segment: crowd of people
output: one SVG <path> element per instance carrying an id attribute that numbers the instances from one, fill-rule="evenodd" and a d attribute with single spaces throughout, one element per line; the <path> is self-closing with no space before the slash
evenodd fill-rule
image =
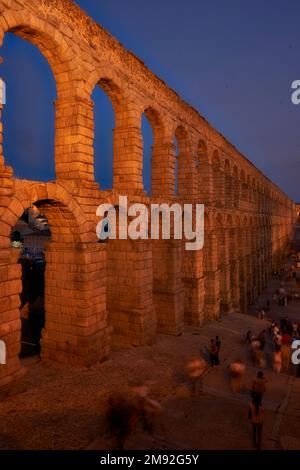
<path id="1" fill-rule="evenodd" d="M 291 365 L 292 345 L 294 341 L 300 339 L 300 323 L 289 319 L 287 315 L 281 315 L 280 321 L 270 320 L 269 328 L 265 327 L 255 334 L 251 330 L 247 331 L 244 337 L 244 342 L 254 367 L 258 368 L 250 389 L 250 400 L 248 410 L 248 417 L 251 422 L 253 445 L 256 449 L 261 449 L 264 409 L 263 411 L 263 397 L 266 391 L 267 380 L 262 369 L 266 369 L 269 365 L 277 374 L 290 372 Z M 140 425 L 145 432 L 153 434 L 153 416 L 161 414 L 162 408 L 158 402 L 149 397 L 149 387 L 144 384 L 132 388 L 127 395 L 118 394 L 110 397 L 108 407 L 107 420 L 109 433 L 116 438 L 116 448 L 122 449 L 125 441 L 134 430 Z M 203 376 L 206 371 L 220 365 L 221 338 L 217 336 L 210 340 L 207 350 L 207 357 L 193 356 L 187 362 L 185 368 L 185 377 L 190 390 L 191 398 L 204 394 L 203 387 Z M 272 301 L 284 309 L 291 302 L 300 300 L 297 289 L 287 290 L 285 281 L 295 281 L 296 288 L 300 281 L 294 265 L 284 268 L 274 274 L 280 281 L 280 286 L 274 293 Z M 245 388 L 245 380 L 246 364 L 241 358 L 237 357 L 228 365 L 231 392 L 240 393 Z M 269 298 L 263 307 L 258 312 L 258 319 L 270 319 L 272 306 L 272 302 Z M 297 377 L 300 377 L 300 363 L 297 368 Z"/>

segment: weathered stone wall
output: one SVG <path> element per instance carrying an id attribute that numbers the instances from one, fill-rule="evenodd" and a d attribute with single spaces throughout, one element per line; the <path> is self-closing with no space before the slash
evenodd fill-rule
<path id="1" fill-rule="evenodd" d="M 245 311 L 265 285 L 273 269 L 279 265 L 292 232 L 296 213 L 294 203 L 200 115 L 162 81 L 147 69 L 143 63 L 69 0 L 0 0 L 0 42 L 6 32 L 12 32 L 36 45 L 49 62 L 57 85 L 55 128 L 55 184 L 15 180 L 12 168 L 6 167 L 2 149 L 2 125 L 0 121 L 0 337 L 7 345 L 7 365 L 0 365 L 0 389 L 8 393 L 24 374 L 18 356 L 20 349 L 20 329 L 19 296 L 22 287 L 18 253 L 10 247 L 10 232 L 23 212 L 32 202 L 41 207 L 51 224 L 52 240 L 47 250 L 46 291 L 46 323 L 42 341 L 42 357 L 73 365 L 89 365 L 106 358 L 112 342 L 135 345 L 152 344 L 157 333 L 180 334 L 185 322 L 198 326 L 232 310 Z M 95 210 L 101 202 L 117 203 L 119 194 L 129 196 L 131 202 L 204 203 L 206 208 L 204 250 L 188 253 L 179 240 L 161 241 L 116 241 L 98 244 L 95 232 L 97 221 Z M 100 86 L 110 98 L 115 112 L 114 147 L 114 183 L 112 191 L 102 191 L 94 180 L 94 124 L 92 94 L 95 86 Z M 143 149 L 141 118 L 144 111 L 152 127 L 154 136 L 152 155 L 152 198 L 146 196 L 142 181 Z M 178 195 L 175 195 L 175 155 L 174 136 L 178 143 Z"/>

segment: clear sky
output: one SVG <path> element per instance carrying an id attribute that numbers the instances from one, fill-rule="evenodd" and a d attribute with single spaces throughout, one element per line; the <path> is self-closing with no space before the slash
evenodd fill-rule
<path id="1" fill-rule="evenodd" d="M 157 74 L 198 110 L 219 131 L 292 198 L 300 201 L 300 105 L 296 106 L 291 103 L 291 82 L 300 78 L 300 62 L 299 58 L 300 40 L 300 0 L 175 0 L 152 0 L 148 2 L 140 0 L 76 0 L 78 4 L 99 23 L 117 37 L 124 46 L 139 56 L 153 72 Z M 0 74 L 7 83 L 7 103 L 4 115 L 6 161 L 13 166 L 18 176 L 45 180 L 54 178 L 53 144 L 54 140 L 53 124 L 54 120 L 53 102 L 55 98 L 55 83 L 48 63 L 35 47 L 9 33 L 0 53 L 6 61 L 0 67 Z M 96 163 L 96 178 L 103 188 L 110 186 L 111 176 L 113 114 L 109 101 L 100 89 L 94 92 L 96 125 L 95 157 Z M 149 128 L 144 122 L 145 148 L 149 148 L 151 138 Z M 149 159 L 146 155 L 147 169 L 145 179 L 149 185 Z"/>

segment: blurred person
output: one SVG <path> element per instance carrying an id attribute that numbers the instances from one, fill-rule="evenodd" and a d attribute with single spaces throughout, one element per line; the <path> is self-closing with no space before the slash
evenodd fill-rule
<path id="1" fill-rule="evenodd" d="M 256 378 L 253 381 L 252 385 L 251 394 L 252 398 L 256 400 L 260 403 L 262 402 L 262 398 L 264 394 L 266 391 L 266 383 L 267 381 L 262 371 L 258 371 Z"/>
<path id="2" fill-rule="evenodd" d="M 259 354 L 258 352 L 260 348 L 260 343 L 257 339 L 253 338 L 250 344 L 250 351 L 253 363 L 254 367 L 255 366 L 258 364 L 258 358 Z"/>
<path id="3" fill-rule="evenodd" d="M 264 330 L 262 330 L 260 334 L 258 336 L 258 338 L 257 338 L 260 344 L 260 348 L 262 352 L 263 351 L 266 343 L 266 331 Z"/>
<path id="4" fill-rule="evenodd" d="M 246 334 L 245 340 L 246 344 L 250 345 L 251 341 L 252 341 L 253 337 L 251 330 L 248 330 Z"/>
<path id="5" fill-rule="evenodd" d="M 109 435 L 116 441 L 115 445 L 116 449 L 123 450 L 126 439 L 129 437 L 136 426 L 138 421 L 138 411 L 128 396 L 124 393 L 117 393 L 110 396 L 108 401 L 107 420 L 107 424 Z"/>
<path id="6" fill-rule="evenodd" d="M 211 339 L 210 346 L 210 363 L 212 368 L 215 365 L 219 365 L 219 360 L 218 349 L 216 343 L 214 339 Z"/>
<path id="7" fill-rule="evenodd" d="M 278 375 L 281 371 L 282 365 L 282 356 L 281 349 L 277 350 L 275 349 L 273 353 L 273 367 L 274 371 L 278 373 Z"/>
<path id="8" fill-rule="evenodd" d="M 290 367 L 291 359 L 291 349 L 290 344 L 283 344 L 281 348 L 281 350 L 282 368 L 283 372 L 288 373 Z"/>
<path id="9" fill-rule="evenodd" d="M 245 372 L 246 366 L 241 360 L 237 359 L 229 365 L 230 379 L 230 384 L 232 392 L 237 393 L 241 391 L 243 384 L 243 380 Z"/>
<path id="10" fill-rule="evenodd" d="M 255 398 L 252 398 L 252 400 L 249 405 L 248 416 L 248 417 L 251 421 L 252 425 L 252 433 L 253 444 L 259 451 L 261 448 L 261 443 L 263 423 L 263 410 L 261 402 Z"/>
<path id="11" fill-rule="evenodd" d="M 135 406 L 138 412 L 138 417 L 142 424 L 144 431 L 152 435 L 154 431 L 154 416 L 161 413 L 162 408 L 159 402 L 149 397 L 149 389 L 148 385 L 144 384 L 140 384 L 140 385 L 133 387 L 132 390 L 134 397 Z"/>
<path id="12" fill-rule="evenodd" d="M 191 392 L 192 396 L 195 396 L 198 392 L 202 394 L 203 392 L 203 385 L 202 376 L 204 372 L 207 368 L 208 366 L 205 360 L 201 358 L 195 357 L 193 357 L 187 362 L 186 369 L 187 376 L 191 384 Z"/>

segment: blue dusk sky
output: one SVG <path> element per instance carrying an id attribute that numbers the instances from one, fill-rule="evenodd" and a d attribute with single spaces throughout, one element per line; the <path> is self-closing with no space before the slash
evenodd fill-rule
<path id="1" fill-rule="evenodd" d="M 114 35 L 124 46 L 142 59 L 149 68 L 192 105 L 251 161 L 292 198 L 300 201 L 300 106 L 293 105 L 291 99 L 291 83 L 300 78 L 299 50 L 300 46 L 300 1 L 295 0 L 152 0 L 148 2 L 139 0 L 77 0 L 77 4 L 95 20 Z M 7 34 L 0 55 L 5 59 L 0 68 L 0 75 L 7 83 L 7 104 L 3 113 L 5 162 L 13 166 L 16 176 L 47 181 L 54 178 L 54 101 L 56 97 L 55 83 L 49 65 L 36 47 L 11 34 Z M 97 87 L 94 93 L 96 129 L 95 148 L 95 175 L 102 188 L 110 188 L 112 176 L 112 130 L 114 126 L 114 117 L 111 105 L 104 92 Z M 145 144 L 145 184 L 149 189 L 151 131 L 148 123 L 143 119 L 143 132 Z"/>

